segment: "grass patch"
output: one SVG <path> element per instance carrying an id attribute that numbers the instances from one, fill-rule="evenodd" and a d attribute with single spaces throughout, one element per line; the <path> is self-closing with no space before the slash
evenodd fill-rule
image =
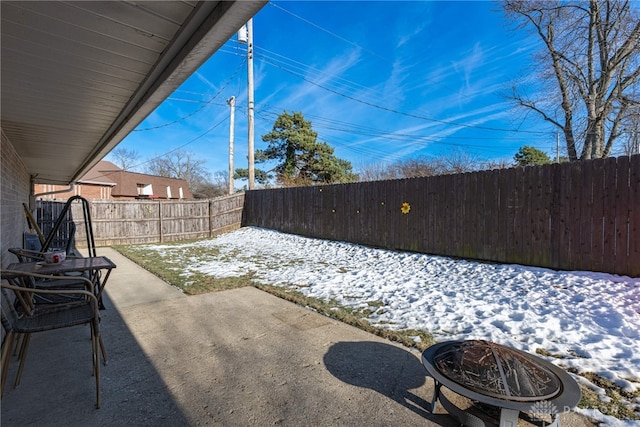
<path id="1" fill-rule="evenodd" d="M 561 354 L 553 353 L 550 352 L 545 349 L 541 348 L 537 348 L 536 353 L 543 356 L 555 358 L 560 359 L 565 359 L 570 357 L 568 356 L 575 358 L 583 358 L 586 357 L 573 350 L 568 350 L 567 352 L 569 356 Z"/>
<path id="2" fill-rule="evenodd" d="M 603 401 L 597 393 L 587 387 L 580 385 L 582 396 L 578 406 L 585 408 L 594 408 L 606 415 L 610 415 L 620 419 L 636 420 L 640 420 L 640 413 L 633 411 L 627 404 L 635 398 L 640 397 L 640 389 L 632 393 L 626 392 L 611 382 L 590 372 L 579 374 L 595 385 L 605 390 L 608 401 Z M 576 374 L 575 370 L 568 370 Z"/>
<path id="3" fill-rule="evenodd" d="M 593 384 L 605 390 L 608 401 L 602 400 L 599 394 L 583 385 L 579 384 L 582 394 L 578 407 L 585 408 L 592 408 L 597 409 L 604 414 L 613 416 L 620 419 L 640 420 L 640 415 L 626 405 L 635 398 L 640 397 L 640 389 L 633 393 L 626 392 L 611 382 L 593 373 L 580 373 L 579 375 L 584 377 Z M 568 356 L 552 353 L 539 347 L 535 352 L 540 355 L 560 359 L 566 359 Z M 570 351 L 570 355 L 576 357 L 583 357 Z M 577 370 L 568 369 L 568 371 L 578 375 Z"/>
<path id="4" fill-rule="evenodd" d="M 183 247 L 185 243 L 181 242 L 179 248 L 179 257 L 171 256 L 167 257 L 159 256 L 157 251 L 148 249 L 143 246 L 114 246 L 113 248 L 126 257 L 170 284 L 182 290 L 185 294 L 194 295 L 237 288 L 252 285 L 252 273 L 237 277 L 229 277 L 217 278 L 198 272 L 185 272 L 184 268 L 185 260 L 190 259 L 199 259 L 218 256 L 220 251 L 216 248 L 205 250 L 199 247 Z M 177 257 L 180 262 L 175 262 Z"/>
<path id="5" fill-rule="evenodd" d="M 385 304 L 381 301 L 366 301 L 366 307 L 361 307 L 353 310 L 355 315 L 359 315 L 362 317 L 366 318 L 370 317 L 373 313 L 380 312 L 377 314 L 381 314 L 385 311 L 381 308 Z"/>
<path id="6" fill-rule="evenodd" d="M 189 278 L 190 279 L 186 284 L 179 286 L 186 294 L 193 295 L 226 290 L 248 286 L 252 286 L 252 278 L 253 274 L 248 274 L 238 277 L 214 278 L 210 276 L 206 276 L 201 274 L 197 274 Z"/>
<path id="7" fill-rule="evenodd" d="M 552 353 L 545 349 L 541 348 L 536 348 L 536 354 L 542 355 L 543 356 L 561 359 L 563 359 L 567 357 L 564 355 Z"/>
<path id="8" fill-rule="evenodd" d="M 372 325 L 367 319 L 372 313 L 384 309 L 384 303 L 380 301 L 367 301 L 366 307 L 350 308 L 342 306 L 334 300 L 327 301 L 307 296 L 290 288 L 259 284 L 253 280 L 254 276 L 253 271 L 239 277 L 217 278 L 194 271 L 186 271 L 184 266 L 190 262 L 202 262 L 212 258 L 232 258 L 239 254 L 221 254 L 217 247 L 188 246 L 190 242 L 180 242 L 173 244 L 163 244 L 164 255 L 143 245 L 114 246 L 113 248 L 126 257 L 187 294 L 192 295 L 225 290 L 247 286 L 252 286 L 293 303 L 307 307 L 319 313 L 386 339 L 423 351 L 435 342 L 430 334 L 421 330 L 408 330 L 396 331 Z M 583 374 L 588 380 L 606 391 L 607 401 L 603 401 L 597 393 L 581 385 L 582 398 L 578 405 L 582 408 L 594 408 L 606 415 L 610 415 L 620 419 L 640 420 L 640 414 L 627 407 L 627 403 L 640 396 L 640 389 L 633 393 L 627 393 L 612 383 L 594 374 Z M 550 352 L 544 349 L 537 349 L 536 353 L 543 356 L 561 359 L 567 356 Z M 295 285 L 300 289 L 306 285 Z"/>
<path id="9" fill-rule="evenodd" d="M 395 331 L 371 325 L 366 318 L 385 305 L 382 301 L 368 301 L 365 308 L 349 308 L 341 306 L 334 300 L 328 301 L 306 296 L 301 293 L 284 287 L 265 285 L 254 282 L 252 272 L 239 277 L 217 278 L 197 272 L 185 272 L 184 266 L 187 259 L 199 261 L 222 256 L 217 248 L 204 248 L 200 246 L 188 246 L 194 242 L 163 243 L 163 256 L 160 252 L 148 248 L 144 245 L 122 245 L 113 247 L 116 251 L 187 294 L 194 295 L 210 292 L 226 290 L 246 286 L 253 286 L 278 297 L 312 309 L 319 313 L 356 327 L 386 339 L 400 343 L 408 347 L 414 347 L 421 351 L 435 342 L 428 332 L 415 330 Z M 295 285 L 300 288 L 305 285 Z"/>

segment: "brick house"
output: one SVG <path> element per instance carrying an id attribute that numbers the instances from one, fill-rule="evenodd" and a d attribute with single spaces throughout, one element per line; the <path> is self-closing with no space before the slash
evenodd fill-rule
<path id="1" fill-rule="evenodd" d="M 122 200 L 145 199 L 174 200 L 194 199 L 185 180 L 157 176 L 125 171 L 109 161 L 101 161 L 91 169 L 80 179 L 78 179 L 73 187 L 48 184 L 35 184 L 35 196 L 42 199 L 65 199 L 75 195 L 79 195 L 87 199 L 113 199 Z"/>

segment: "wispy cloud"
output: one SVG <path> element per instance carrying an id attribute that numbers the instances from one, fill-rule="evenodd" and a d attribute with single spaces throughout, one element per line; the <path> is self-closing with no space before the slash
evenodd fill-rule
<path id="1" fill-rule="evenodd" d="M 255 144 L 262 149 L 261 135 L 270 130 L 274 119 L 282 110 L 303 112 L 323 140 L 336 148 L 336 154 L 347 159 L 374 159 L 378 161 L 395 161 L 413 155 L 444 152 L 450 146 L 472 145 L 476 138 L 501 138 L 510 133 L 480 128 L 510 129 L 511 107 L 499 94 L 537 46 L 535 39 L 505 34 L 484 2 L 385 2 L 368 2 L 366 10 L 351 2 L 295 2 L 278 7 L 265 7 L 256 18 L 256 59 L 254 63 L 256 114 Z M 193 85 L 183 88 L 195 99 L 200 92 L 203 98 L 222 90 L 220 98 L 223 102 L 232 95 L 236 96 L 236 156 L 239 162 L 245 161 L 247 146 L 247 102 L 245 69 L 238 69 L 240 58 L 230 46 L 222 55 L 216 55 L 191 78 Z M 144 143 L 151 147 L 178 145 L 198 135 L 229 114 L 228 106 L 211 105 L 180 126 L 165 128 L 161 137 L 150 131 Z M 200 140 L 198 147 L 213 162 L 224 163 L 227 153 L 224 147 L 228 139 L 228 128 L 226 124 Z M 145 122 L 150 124 L 160 124 L 187 114 L 197 108 L 197 104 L 167 101 L 166 109 L 157 109 Z M 362 12 L 357 22 L 352 18 L 356 11 Z M 233 75 L 236 80 L 226 85 Z"/>
<path id="2" fill-rule="evenodd" d="M 462 75 L 467 88 L 469 87 L 472 73 L 479 70 L 482 65 L 483 65 L 485 56 L 482 48 L 479 42 L 475 42 L 473 48 L 469 54 L 463 58 L 457 61 L 452 61 L 452 63 L 454 70 Z"/>
<path id="3" fill-rule="evenodd" d="M 402 47 L 424 31 L 425 27 L 426 29 L 430 23 L 430 19 L 424 19 L 419 25 L 415 27 L 408 33 L 404 33 L 399 35 L 398 40 L 396 44 L 396 48 L 400 48 Z"/>
<path id="4" fill-rule="evenodd" d="M 357 49 L 352 49 L 344 54 L 333 58 L 328 62 L 318 67 L 309 67 L 303 77 L 298 77 L 299 83 L 293 85 L 289 84 L 285 86 L 280 85 L 278 92 L 281 97 L 278 103 L 288 108 L 295 109 L 304 109 L 308 107 L 313 107 L 319 100 L 328 96 L 329 92 L 324 87 L 340 92 L 345 90 L 350 83 L 341 76 L 348 71 L 360 61 L 360 51 Z"/>
<path id="5" fill-rule="evenodd" d="M 405 83 L 409 76 L 407 68 L 399 58 L 394 63 L 382 86 L 382 91 L 383 97 L 380 99 L 385 101 L 386 105 L 390 108 L 399 108 L 403 103 L 406 97 L 409 93 L 405 88 Z"/>
<path id="6" fill-rule="evenodd" d="M 199 80 L 204 83 L 209 88 L 214 91 L 216 91 L 220 88 L 218 86 L 206 78 L 202 72 L 198 71 L 197 71 L 192 75 L 194 76 Z"/>

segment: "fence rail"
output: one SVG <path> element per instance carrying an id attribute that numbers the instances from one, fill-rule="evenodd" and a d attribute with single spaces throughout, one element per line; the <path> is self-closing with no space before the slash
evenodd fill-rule
<path id="1" fill-rule="evenodd" d="M 246 193 L 243 225 L 258 226 L 313 237 L 344 241 L 386 248 L 507 263 L 514 263 L 568 270 L 592 270 L 640 277 L 640 155 L 533 167 L 519 168 L 420 178 L 321 186 L 255 190 Z M 403 203 L 408 203 L 410 211 L 404 215 L 400 209 Z"/>
<path id="2" fill-rule="evenodd" d="M 159 243 L 211 237 L 240 227 L 244 200 L 244 193 L 209 200 L 195 201 L 129 201 L 95 200 L 89 201 L 95 242 L 97 246 L 106 246 L 122 244 L 151 243 Z M 63 247 L 75 227 L 75 241 L 78 248 L 84 247 L 84 228 L 79 220 L 82 214 L 81 206 L 74 204 L 66 221 L 60 236 L 56 247 Z M 46 236 L 65 202 L 38 200 L 36 216 L 39 224 Z"/>

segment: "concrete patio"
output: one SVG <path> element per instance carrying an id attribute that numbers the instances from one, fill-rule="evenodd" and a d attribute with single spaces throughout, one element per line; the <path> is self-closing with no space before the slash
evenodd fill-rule
<path id="1" fill-rule="evenodd" d="M 106 287 L 106 310 L 102 311 L 101 329 L 110 360 L 101 370 L 102 409 L 95 410 L 95 382 L 91 375 L 89 330 L 85 327 L 35 334 L 32 339 L 21 384 L 14 389 L 13 382 L 18 363 L 12 360 L 1 410 L 2 426 L 60 425 L 69 426 L 140 426 L 177 425 L 264 426 L 268 425 L 313 426 L 454 426 L 459 424 L 440 409 L 435 416 L 429 412 L 433 381 L 426 377 L 418 353 L 275 297 L 251 287 L 188 297 L 109 248 L 100 248 L 99 253 L 112 259 L 117 265 Z M 573 412 L 561 416 L 563 426 L 577 427 L 593 425 Z"/>

